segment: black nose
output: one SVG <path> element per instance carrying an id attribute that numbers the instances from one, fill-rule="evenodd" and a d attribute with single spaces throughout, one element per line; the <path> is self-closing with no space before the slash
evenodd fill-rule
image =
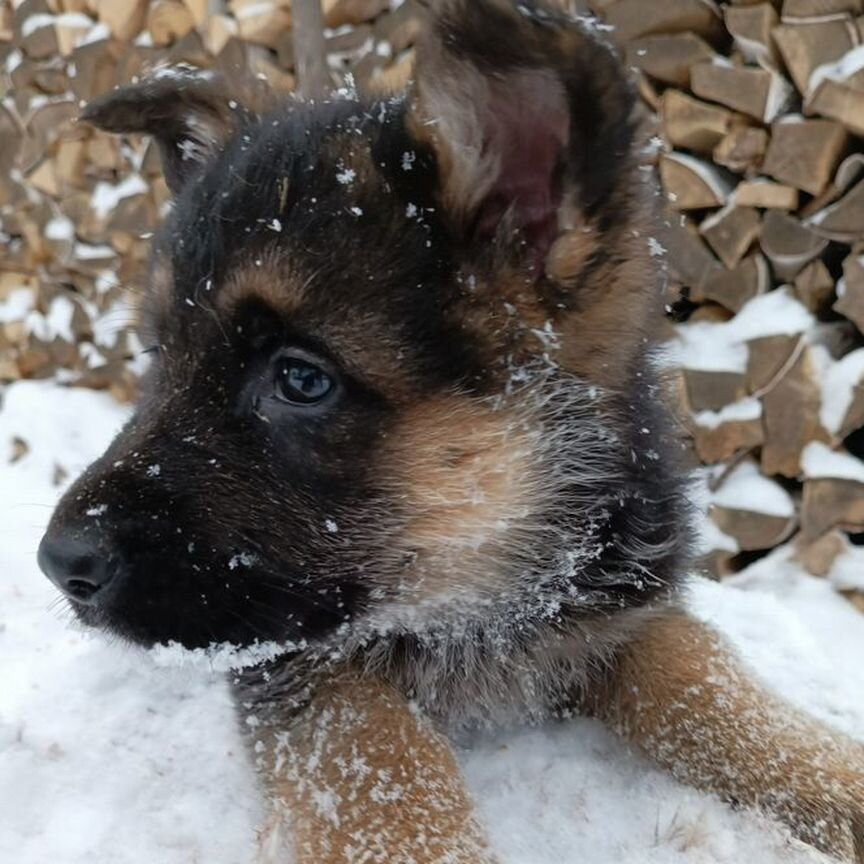
<path id="1" fill-rule="evenodd" d="M 114 573 L 108 557 L 85 538 L 68 536 L 62 533 L 49 532 L 43 539 L 38 550 L 38 563 L 45 575 L 68 597 L 80 603 L 91 605 L 100 600 L 99 595 L 111 581 Z"/>

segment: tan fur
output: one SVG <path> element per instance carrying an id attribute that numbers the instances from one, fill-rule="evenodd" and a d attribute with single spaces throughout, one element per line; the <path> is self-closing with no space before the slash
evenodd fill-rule
<path id="1" fill-rule="evenodd" d="M 802 840 L 844 859 L 864 860 L 864 746 L 803 715 L 758 684 L 713 630 L 681 613 L 670 612 L 654 621 L 621 652 L 614 683 L 600 709 L 615 725 L 681 780 L 741 804 L 763 808 L 782 819 Z"/>
<path id="2" fill-rule="evenodd" d="M 271 253 L 245 261 L 243 265 L 232 268 L 217 295 L 217 311 L 227 319 L 241 303 L 255 299 L 259 299 L 281 314 L 290 315 L 301 308 L 309 287 L 308 282 L 296 274 L 292 274 L 287 262 L 276 254 Z"/>
<path id="3" fill-rule="evenodd" d="M 413 608 L 442 596 L 459 595 L 466 599 L 478 594 L 485 595 L 495 586 L 471 583 L 473 579 L 489 578 L 489 565 L 472 566 L 472 561 L 495 555 L 495 546 L 503 542 L 512 521 L 521 519 L 531 510 L 532 444 L 527 431 L 514 422 L 511 414 L 471 398 L 455 395 L 422 402 L 407 412 L 388 443 L 389 452 L 382 462 L 394 472 L 393 487 L 404 491 L 407 511 L 413 515 L 397 541 L 398 551 L 413 556 L 413 565 L 407 570 L 410 583 L 399 588 Z"/>
<path id="4" fill-rule="evenodd" d="M 448 742 L 413 712 L 408 701 L 387 686 L 370 681 L 338 679 L 318 695 L 293 728 L 271 744 L 268 768 L 273 792 L 290 814 L 297 864 L 492 864 L 492 859 L 472 814 L 472 806 Z"/>

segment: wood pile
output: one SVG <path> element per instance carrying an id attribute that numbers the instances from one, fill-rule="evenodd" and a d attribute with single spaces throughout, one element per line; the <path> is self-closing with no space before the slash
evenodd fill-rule
<path id="1" fill-rule="evenodd" d="M 133 394 L 141 347 L 130 326 L 145 270 L 148 240 L 167 204 L 168 194 L 155 148 L 138 139 L 123 140 L 74 123 L 81 104 L 165 62 L 217 69 L 231 75 L 241 72 L 266 79 L 278 92 L 290 93 L 295 87 L 291 0 L 0 0 L 0 382 L 54 376 L 75 385 L 107 389 L 126 400 Z M 401 88 L 409 75 L 419 15 L 416 0 L 392 4 L 387 0 L 323 0 L 327 68 L 335 86 L 344 84 L 349 74 L 360 91 L 375 92 Z"/>
<path id="2" fill-rule="evenodd" d="M 864 604 L 864 435 L 864 0 L 560 0 L 575 13 L 594 12 L 639 82 L 645 180 L 659 179 L 664 219 L 649 244 L 666 270 L 669 316 L 675 322 L 668 362 L 681 370 L 679 392 L 694 456 L 705 476 L 711 526 L 704 539 L 705 559 L 717 573 L 729 572 L 788 542 L 805 566 Z M 0 0 L 0 382 L 53 375 L 71 384 L 112 390 L 121 399 L 133 394 L 141 347 L 130 328 L 151 232 L 168 203 L 155 149 L 139 139 L 118 140 L 73 122 L 81 104 L 163 62 L 253 73 L 285 94 L 296 89 L 291 0 Z M 362 93 L 396 92 L 410 78 L 421 0 L 322 0 L 328 71 L 335 87 L 351 78 Z"/>
<path id="3" fill-rule="evenodd" d="M 864 460 L 864 48 L 864 2 L 860 0 L 663 0 L 593 0 L 592 10 L 615 29 L 609 33 L 637 77 L 647 130 L 646 162 L 656 167 L 667 217 L 654 242 L 665 249 L 670 313 L 678 322 L 671 352 L 681 372 L 680 396 L 697 461 L 704 467 L 712 527 L 704 541 L 707 558 L 717 573 L 733 570 L 789 540 L 810 573 L 836 576 L 837 588 L 851 595 L 864 587 Z"/>

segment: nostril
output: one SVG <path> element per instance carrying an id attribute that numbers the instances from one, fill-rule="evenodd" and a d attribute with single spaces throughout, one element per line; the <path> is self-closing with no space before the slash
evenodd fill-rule
<path id="1" fill-rule="evenodd" d="M 95 603 L 98 595 L 111 581 L 114 572 L 107 559 L 93 544 L 82 538 L 50 533 L 43 538 L 38 551 L 38 562 L 45 575 L 67 596 L 80 603 L 89 604 Z"/>
<path id="2" fill-rule="evenodd" d="M 66 593 L 74 599 L 86 603 L 90 601 L 102 586 L 86 579 L 78 578 L 71 578 L 66 581 Z"/>

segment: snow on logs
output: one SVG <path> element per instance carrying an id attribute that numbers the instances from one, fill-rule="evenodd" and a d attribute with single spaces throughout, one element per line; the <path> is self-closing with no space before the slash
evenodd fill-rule
<path id="1" fill-rule="evenodd" d="M 642 151 L 646 163 L 656 166 L 667 217 L 659 238 L 666 249 L 667 299 L 678 323 L 665 362 L 681 372 L 680 401 L 696 460 L 705 466 L 711 529 L 702 540 L 707 562 L 720 573 L 790 540 L 798 557 L 813 574 L 830 576 L 835 562 L 847 572 L 864 563 L 856 542 L 864 532 L 864 142 L 864 7 L 860 0 L 788 0 L 700 3 L 654 4 L 659 11 L 620 26 L 615 37 L 636 77 L 643 102 L 642 127 L 652 144 Z M 590 3 L 610 24 L 627 21 L 628 0 Z M 837 579 L 838 591 L 860 593 L 863 584 Z"/>

